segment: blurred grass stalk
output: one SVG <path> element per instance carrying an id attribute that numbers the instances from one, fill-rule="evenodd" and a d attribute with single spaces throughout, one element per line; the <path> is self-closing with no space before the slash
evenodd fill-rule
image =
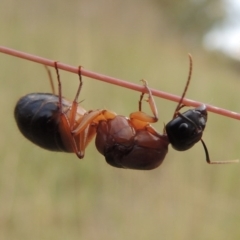
<path id="1" fill-rule="evenodd" d="M 81 74 L 84 76 L 95 79 L 105 82 L 123 87 L 137 91 L 142 92 L 144 91 L 144 87 L 136 84 L 119 79 L 111 77 L 97 73 L 81 68 Z M 32 61 L 48 66 L 54 67 L 54 61 L 45 58 L 30 54 L 22 52 L 9 48 L 0 45 L 0 52 L 11 55 L 17 57 Z M 231 111 L 207 104 L 205 104 L 208 111 L 228 117 L 235 119 L 240 120 L 240 113 L 235 112 Z M 151 89 L 153 95 L 162 98 L 172 101 L 177 102 L 181 101 L 181 97 L 169 93 L 154 89 Z M 58 63 L 59 70 L 60 69 L 74 73 L 78 73 L 78 68 L 59 62 Z M 184 98 L 182 101 L 183 104 L 187 106 L 197 107 L 205 103 L 203 103 L 188 99 Z M 189 54 L 190 62 L 190 66 L 191 64 L 190 70 L 192 70 L 192 60 Z M 189 73 L 189 78 L 191 77 L 191 73 Z"/>

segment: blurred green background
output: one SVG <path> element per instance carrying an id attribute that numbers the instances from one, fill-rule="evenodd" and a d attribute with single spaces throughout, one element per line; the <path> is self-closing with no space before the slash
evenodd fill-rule
<path id="1" fill-rule="evenodd" d="M 49 80 L 44 67 L 38 64 L 9 56 L 0 53 L 0 100 L 1 104 L 0 139 L 0 239 L 36 240 L 45 239 L 57 240 L 67 239 L 128 240 L 132 239 L 145 240 L 169 239 L 184 240 L 216 239 L 220 240 L 240 238 L 240 164 L 212 166 L 206 164 L 203 148 L 200 143 L 187 152 L 175 152 L 170 145 L 168 154 L 161 167 L 151 171 L 140 171 L 116 169 L 106 164 L 104 157 L 97 152 L 93 141 L 86 151 L 86 157 L 81 161 L 73 154 L 48 152 L 32 144 L 21 135 L 16 126 L 13 116 L 13 111 L 16 101 L 22 96 L 31 92 L 50 92 Z M 209 29 L 224 17 L 224 10 L 221 5 L 221 1 L 159 1 L 127 0 L 106 1 L 102 0 L 34 1 L 0 0 L 0 44 L 9 47 L 76 66 L 81 65 L 87 69 L 137 83 L 143 78 L 148 80 L 150 87 L 181 95 L 189 70 L 188 53 L 193 55 L 193 75 L 187 97 L 196 100 L 240 112 L 239 101 L 239 64 L 217 53 L 209 53 L 202 48 L 202 38 Z M 126 116 L 138 108 L 139 93 L 90 79 L 84 78 L 84 85 L 80 98 L 85 109 L 106 108 Z M 204 136 L 212 161 L 240 158 L 239 138 L 240 122 L 210 113 Z M 155 97 L 159 113 L 159 122 L 153 125 L 161 132 L 165 123 L 170 120 L 177 104 Z M 73 100 L 78 83 L 78 76 L 61 71 L 64 96 Z M 144 111 L 149 112 L 148 106 L 144 104 Z"/>

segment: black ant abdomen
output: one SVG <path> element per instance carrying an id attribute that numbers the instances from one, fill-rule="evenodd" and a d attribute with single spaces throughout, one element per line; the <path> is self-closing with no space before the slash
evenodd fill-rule
<path id="1" fill-rule="evenodd" d="M 59 129 L 59 120 L 58 122 L 59 114 L 59 105 L 58 107 L 59 97 L 53 94 L 47 93 L 31 93 L 21 98 L 17 103 L 14 111 L 14 115 L 19 129 L 24 136 L 32 142 L 41 147 L 48 150 L 55 151 L 61 151 L 68 152 L 68 150 L 63 143 Z M 70 107 L 71 103 L 63 99 L 62 98 L 63 107 L 66 109 Z"/>

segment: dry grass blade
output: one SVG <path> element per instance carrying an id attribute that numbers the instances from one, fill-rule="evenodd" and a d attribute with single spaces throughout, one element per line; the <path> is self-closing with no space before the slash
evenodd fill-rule
<path id="1" fill-rule="evenodd" d="M 169 93 L 154 89 L 150 89 L 152 93 L 152 95 L 175 102 L 179 102 L 181 100 L 182 103 L 187 106 L 197 107 L 203 104 L 207 105 L 206 106 L 208 111 L 228 117 L 235 119 L 240 120 L 240 113 L 235 112 L 214 106 L 200 102 L 185 98 L 183 98 L 182 101 L 180 96 L 174 95 Z M 112 84 L 130 89 L 141 92 L 145 91 L 143 86 L 122 80 L 97 73 L 81 68 L 81 74 L 84 76 Z M 39 63 L 48 66 L 54 67 L 55 61 L 44 58 L 34 55 L 19 51 L 9 48 L 2 46 L 0 46 L 0 52 L 10 55 Z M 58 68 L 67 71 L 78 74 L 80 68 L 75 67 L 59 62 L 58 63 Z"/>

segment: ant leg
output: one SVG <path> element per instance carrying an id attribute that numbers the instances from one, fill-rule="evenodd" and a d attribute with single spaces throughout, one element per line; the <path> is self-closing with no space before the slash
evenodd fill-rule
<path id="1" fill-rule="evenodd" d="M 77 100 L 78 97 L 82 86 L 81 71 L 79 67 L 79 75 L 80 83 L 74 100 L 71 107 L 68 111 L 64 113 L 63 111 L 62 96 L 62 90 L 59 71 L 58 68 L 57 62 L 54 62 L 56 73 L 57 74 L 58 86 L 59 107 L 60 117 L 59 131 L 61 134 L 62 140 L 67 149 L 76 153 L 79 158 L 83 158 L 84 156 L 84 152 L 85 148 L 81 149 L 79 149 L 79 141 L 77 141 L 74 137 L 72 133 L 73 128 L 75 123 L 75 120 L 77 112 L 78 105 Z M 85 140 L 86 131 L 83 130 L 83 133 L 79 135 L 83 135 L 83 139 Z"/>
<path id="2" fill-rule="evenodd" d="M 62 97 L 62 90 L 60 76 L 57 62 L 54 62 L 54 64 L 57 76 L 58 86 L 58 93 L 59 103 L 58 101 L 59 106 L 60 118 L 59 131 L 61 134 L 62 140 L 67 149 L 71 150 L 76 153 L 77 153 L 77 145 L 75 140 L 72 135 L 70 130 L 71 128 L 71 122 L 69 121 L 69 117 L 63 112 Z M 84 156 L 77 156 L 81 158 Z"/>
<path id="3" fill-rule="evenodd" d="M 80 81 L 78 89 L 74 100 L 76 103 L 79 96 L 83 83 L 82 80 L 82 76 L 81 71 L 82 67 L 80 65 L 78 69 L 79 81 Z"/>
<path id="4" fill-rule="evenodd" d="M 74 152 L 80 159 L 84 157 L 85 149 L 87 145 L 96 134 L 96 125 L 100 120 L 104 120 L 114 118 L 117 114 L 104 110 L 98 110 L 94 111 L 86 112 L 81 115 L 77 113 L 79 105 L 77 101 L 83 84 L 81 74 L 81 67 L 79 67 L 79 81 L 80 81 L 76 95 L 69 110 L 65 113 L 62 112 L 61 117 L 60 132 L 63 133 L 63 140 L 66 146 Z"/>
<path id="5" fill-rule="evenodd" d="M 143 97 L 145 94 L 143 91 L 140 96 L 139 103 L 139 110 L 141 113 L 142 109 L 142 101 Z"/>
<path id="6" fill-rule="evenodd" d="M 62 94 L 61 85 L 60 76 L 57 63 L 58 62 L 54 62 L 54 64 L 57 76 L 58 84 L 58 90 L 59 104 L 59 109 L 61 113 L 63 113 L 62 108 Z"/>
<path id="7" fill-rule="evenodd" d="M 78 125 L 76 119 L 77 115 L 78 103 L 78 98 L 83 85 L 81 71 L 81 67 L 80 65 L 78 69 L 79 81 L 79 85 L 74 99 L 72 103 L 71 110 L 70 110 L 68 119 L 69 121 L 69 127 L 71 130 L 71 134 L 73 147 L 75 152 L 79 158 L 83 158 L 85 153 L 85 149 L 87 145 L 95 134 L 95 130 L 88 125 L 90 124 L 87 124 L 79 131 L 78 135 L 74 134 L 75 130 L 73 126 Z M 80 117 L 81 120 L 85 117 Z"/>
<path id="8" fill-rule="evenodd" d="M 84 131 L 88 125 L 93 124 L 93 125 L 97 125 L 99 121 L 106 121 L 106 120 L 115 118 L 117 116 L 116 113 L 106 110 L 95 110 L 93 111 L 89 111 L 88 113 L 84 114 L 82 118 L 79 120 L 79 124 L 77 124 L 77 126 L 72 132 L 74 136 L 81 134 L 82 131 Z"/>
<path id="9" fill-rule="evenodd" d="M 137 112 L 131 113 L 130 116 L 131 120 L 135 120 L 142 121 L 142 124 L 145 125 L 147 124 L 145 123 L 153 123 L 158 121 L 158 113 L 156 105 L 151 91 L 147 85 L 147 82 L 144 80 L 142 80 L 147 93 L 148 93 L 148 97 L 147 102 L 148 102 L 150 107 L 153 114 L 153 116 L 150 116 L 145 113 L 141 111 L 141 104 L 144 94 L 144 93 L 141 94 L 139 102 L 139 111 Z"/>
<path id="10" fill-rule="evenodd" d="M 76 117 L 77 110 L 78 106 L 78 102 L 77 101 L 80 94 L 80 92 L 82 88 L 83 83 L 82 80 L 81 70 L 81 66 L 79 66 L 78 70 L 79 80 L 79 84 L 76 95 L 72 103 L 72 105 L 69 118 L 70 120 L 70 126 L 72 131 L 74 126 L 74 125 Z"/>
<path id="11" fill-rule="evenodd" d="M 74 139 L 74 143 L 76 143 L 75 153 L 76 153 L 79 158 L 83 158 L 85 149 L 96 133 L 96 127 L 99 121 L 103 120 L 105 121 L 108 119 L 112 119 L 116 117 L 116 114 L 112 112 L 105 110 L 97 110 L 95 111 L 91 111 L 85 114 L 79 119 L 78 124 L 76 124 L 77 127 L 71 132 Z"/>
<path id="12" fill-rule="evenodd" d="M 147 82 L 144 80 L 142 80 L 146 89 L 148 93 L 148 98 L 147 102 L 149 103 L 150 107 L 155 119 L 156 119 L 157 122 L 158 119 L 158 113 L 156 105 L 154 99 L 152 95 L 152 93 L 148 86 Z"/>
<path id="13" fill-rule="evenodd" d="M 56 94 L 54 85 L 52 76 L 51 72 L 47 66 L 45 64 L 44 66 L 45 68 L 49 77 L 50 85 L 51 85 L 52 93 L 55 95 Z"/>

